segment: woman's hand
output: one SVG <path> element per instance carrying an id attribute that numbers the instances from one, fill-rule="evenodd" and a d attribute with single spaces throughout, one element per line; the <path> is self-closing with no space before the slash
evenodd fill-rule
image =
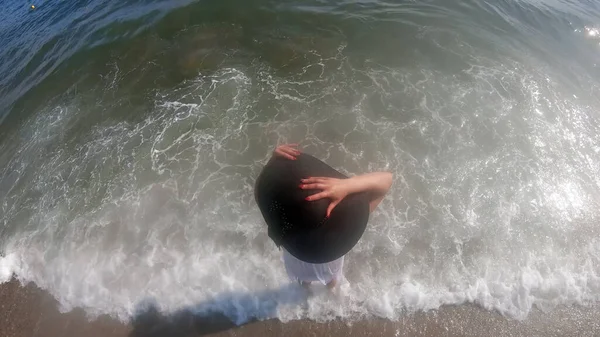
<path id="1" fill-rule="evenodd" d="M 349 179 L 341 179 L 325 177 L 309 177 L 311 178 L 302 179 L 299 187 L 302 189 L 309 189 L 320 190 L 322 191 L 306 198 L 307 201 L 313 201 L 325 198 L 331 199 L 327 211 L 326 216 L 329 217 L 332 211 L 347 195 L 351 193 L 348 183 Z"/>
<path id="2" fill-rule="evenodd" d="M 291 160 L 296 160 L 296 157 L 300 155 L 302 153 L 297 149 L 298 145 L 299 144 L 284 144 L 279 146 L 274 150 L 273 155 L 279 157 L 285 158 Z"/>
<path id="3" fill-rule="evenodd" d="M 308 197 L 307 200 L 312 201 L 327 198 L 332 200 L 327 210 L 327 216 L 329 216 L 332 210 L 347 196 L 354 193 L 368 192 L 370 197 L 369 206 L 371 213 L 375 209 L 385 196 L 392 185 L 393 177 L 392 173 L 386 172 L 374 172 L 356 176 L 346 179 L 341 179 L 321 177 L 302 179 L 301 189 L 314 189 L 321 190 L 321 192 Z"/>

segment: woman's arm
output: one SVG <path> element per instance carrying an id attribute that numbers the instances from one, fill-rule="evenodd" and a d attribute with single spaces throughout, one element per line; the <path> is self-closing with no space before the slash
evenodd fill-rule
<path id="1" fill-rule="evenodd" d="M 389 172 L 374 172 L 357 176 L 347 179 L 350 191 L 348 194 L 363 192 L 369 192 L 371 198 L 369 203 L 371 212 L 377 207 L 389 190 L 392 184 L 393 178 L 393 174 Z"/>
<path id="2" fill-rule="evenodd" d="M 305 189 L 317 189 L 322 191 L 318 193 L 310 196 L 306 200 L 311 201 L 327 198 L 331 201 L 327 211 L 327 216 L 329 216 L 334 207 L 342 201 L 347 196 L 354 193 L 367 192 L 371 197 L 369 203 L 371 213 L 385 196 L 391 186 L 393 178 L 392 174 L 388 172 L 374 172 L 346 179 L 340 179 L 324 177 L 314 177 L 303 179 L 300 188 Z"/>

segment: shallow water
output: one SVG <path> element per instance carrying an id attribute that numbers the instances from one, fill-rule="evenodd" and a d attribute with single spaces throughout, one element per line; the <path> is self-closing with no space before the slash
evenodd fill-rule
<path id="1" fill-rule="evenodd" d="M 92 316 L 106 312 L 125 320 L 150 301 L 167 312 L 190 306 L 201 312 L 222 311 L 239 323 L 255 317 L 330 319 L 337 316 L 350 321 L 370 314 L 396 320 L 406 312 L 468 302 L 523 320 L 534 306 L 546 310 L 570 304 L 592 305 L 600 300 L 599 183 L 600 7 L 593 2 L 570 3 L 565 1 L 423 2 L 263 1 L 255 2 L 89 1 L 40 3 L 35 10 L 11 0 L 0 24 L 0 115 L 0 213 L 0 280 L 7 280 L 13 272 L 23 281 L 32 281 L 51 292 L 65 311 L 80 305 Z M 300 142 L 303 149 L 348 174 L 387 169 L 395 173 L 394 186 L 373 217 L 363 238 L 346 259 L 346 281 L 338 298 L 320 295 L 305 300 L 287 280 L 279 252 L 269 239 L 252 195 L 254 180 L 275 145 L 283 142 Z"/>

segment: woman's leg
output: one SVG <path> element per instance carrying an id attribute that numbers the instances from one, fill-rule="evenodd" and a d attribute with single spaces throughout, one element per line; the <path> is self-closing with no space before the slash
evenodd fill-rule
<path id="1" fill-rule="evenodd" d="M 338 284 L 338 280 L 342 280 L 343 278 L 343 270 L 344 258 L 343 256 L 340 258 L 332 262 L 328 263 L 329 270 L 332 275 L 331 280 L 326 285 L 329 290 L 333 290 Z"/>

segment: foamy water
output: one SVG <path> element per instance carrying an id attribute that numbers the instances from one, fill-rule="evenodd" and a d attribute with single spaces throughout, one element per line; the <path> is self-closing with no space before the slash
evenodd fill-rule
<path id="1" fill-rule="evenodd" d="M 295 75 L 281 75 L 273 66 L 259 61 L 246 67 L 229 65 L 183 80 L 175 88 L 154 90 L 147 98 L 150 108 L 135 118 L 117 118 L 105 113 L 119 106 L 120 81 L 128 75 L 117 66 L 110 70 L 92 96 L 67 95 L 28 118 L 0 147 L 3 226 L 0 263 L 0 282 L 7 282 L 13 273 L 23 282 L 33 281 L 57 298 L 63 311 L 82 306 L 92 317 L 106 312 L 125 321 L 150 301 L 166 312 L 189 308 L 199 313 L 222 312 L 238 323 L 258 318 L 329 320 L 338 317 L 349 320 L 373 315 L 397 320 L 406 312 L 435 309 L 448 304 L 472 303 L 523 320 L 534 307 L 548 311 L 560 305 L 590 305 L 600 301 L 599 183 L 600 179 L 598 102 L 584 92 L 579 96 L 561 82 L 562 76 L 532 58 L 493 59 L 468 42 L 439 44 L 438 52 L 463 53 L 466 66 L 459 72 L 444 72 L 434 66 L 410 67 L 384 65 L 368 58 L 359 68 L 350 58 L 347 43 L 332 40 L 304 55 L 306 63 Z M 346 259 L 344 283 L 334 297 L 320 290 L 310 298 L 287 279 L 279 252 L 269 238 L 253 197 L 254 180 L 275 144 L 299 141 L 303 149 L 348 174 L 387 169 L 396 174 L 392 190 L 372 217 L 364 237 Z M 581 76 L 590 94 L 598 91 L 598 85 L 591 77 Z M 594 37 L 588 28 L 573 32 L 575 38 Z M 423 30 L 421 38 L 435 40 L 440 32 Z M 102 92 L 102 104 L 97 104 L 97 92 Z"/>

